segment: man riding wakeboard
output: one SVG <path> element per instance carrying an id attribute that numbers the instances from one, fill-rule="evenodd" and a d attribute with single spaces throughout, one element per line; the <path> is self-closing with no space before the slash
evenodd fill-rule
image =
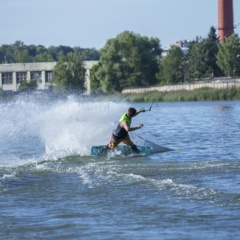
<path id="1" fill-rule="evenodd" d="M 139 113 L 144 112 L 145 112 L 145 109 L 141 109 L 138 111 L 134 108 L 130 107 L 128 110 L 128 112 L 123 114 L 120 119 L 118 124 L 115 130 L 113 131 L 112 136 L 112 137 L 109 144 L 103 149 L 103 154 L 106 155 L 108 150 L 112 149 L 119 145 L 122 142 L 127 145 L 131 146 L 132 150 L 136 153 L 140 153 L 140 151 L 137 147 L 131 140 L 129 135 L 128 132 L 133 131 L 134 131 L 143 127 L 143 124 L 140 124 L 136 127 L 130 127 L 132 120 L 132 118 L 138 115 Z"/>

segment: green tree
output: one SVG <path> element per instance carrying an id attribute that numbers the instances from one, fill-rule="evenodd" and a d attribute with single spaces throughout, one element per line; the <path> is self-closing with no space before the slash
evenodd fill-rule
<path id="1" fill-rule="evenodd" d="M 83 58 L 83 60 L 99 60 L 100 54 L 99 56 L 99 52 L 96 49 L 92 48 L 91 49 L 87 48 L 86 49 L 78 47 L 74 47 L 73 50 L 74 48 L 74 53 L 75 53 Z"/>
<path id="2" fill-rule="evenodd" d="M 81 57 L 73 53 L 68 53 L 65 57 L 62 53 L 59 57 L 59 60 L 54 69 L 53 76 L 54 83 L 56 84 L 56 88 L 61 91 L 72 91 L 81 92 L 85 90 L 85 71 L 84 64 Z"/>
<path id="3" fill-rule="evenodd" d="M 54 60 L 52 56 L 49 52 L 46 51 L 37 55 L 33 58 L 33 62 L 54 62 Z"/>
<path id="4" fill-rule="evenodd" d="M 47 48 L 41 45 L 26 45 L 21 41 L 17 41 L 13 44 L 0 46 L 0 63 L 14 63 L 37 62 L 47 62 L 58 61 L 59 55 L 62 54 L 65 56 L 69 53 L 75 53 L 80 56 L 81 56 L 83 60 L 99 60 L 99 53 L 95 48 L 90 49 L 86 48 L 86 49 L 78 47 L 73 48 L 66 46 L 62 46 L 54 47 L 56 46 L 51 46 Z"/>
<path id="5" fill-rule="evenodd" d="M 205 39 L 200 39 L 202 40 L 197 40 L 193 45 L 190 51 L 189 56 L 189 74 L 192 79 L 197 78 L 197 79 L 201 78 L 208 77 L 211 75 L 212 71 L 211 67 L 208 64 L 208 50 L 207 40 Z"/>
<path id="6" fill-rule="evenodd" d="M 32 91 L 36 89 L 38 85 L 37 86 L 37 81 L 33 81 L 34 80 L 30 81 L 25 81 L 21 82 L 21 84 L 19 88 L 19 91 Z"/>
<path id="7" fill-rule="evenodd" d="M 102 72 L 103 71 L 98 70 L 102 68 L 102 65 L 100 61 L 99 63 L 93 66 L 90 71 L 90 76 L 91 80 L 90 83 L 90 87 L 92 94 L 93 92 L 96 93 L 102 93 L 102 88 L 101 84 L 100 79 L 102 79 L 102 76 L 100 75 Z"/>
<path id="8" fill-rule="evenodd" d="M 16 62 L 21 63 L 27 63 L 32 62 L 31 58 L 27 49 L 22 49 L 24 50 L 19 50 L 17 54 Z"/>
<path id="9" fill-rule="evenodd" d="M 40 45 L 36 46 L 35 49 L 36 51 L 34 55 L 36 56 L 37 55 L 43 54 L 47 52 L 47 50 L 44 46 Z"/>
<path id="10" fill-rule="evenodd" d="M 169 84 L 183 82 L 184 80 L 184 64 L 183 66 L 184 60 L 184 56 L 182 51 L 180 47 L 172 45 L 170 48 L 167 55 L 162 62 L 161 75 L 161 82 L 165 84 Z"/>
<path id="11" fill-rule="evenodd" d="M 58 48 L 54 46 L 50 46 L 48 49 L 48 51 L 51 55 L 56 62 L 58 59 L 59 53 Z"/>
<path id="12" fill-rule="evenodd" d="M 5 44 L 1 46 L 0 51 L 0 62 L 3 63 L 15 63 L 13 48 L 12 49 L 11 45 L 10 45 Z"/>
<path id="13" fill-rule="evenodd" d="M 61 46 L 61 45 L 57 47 L 53 46 L 51 46 L 48 48 L 48 52 L 51 54 L 52 58 L 56 61 L 58 61 L 60 56 L 62 55 L 66 56 L 70 53 L 74 53 L 74 52 L 73 48 L 66 46 Z"/>
<path id="14" fill-rule="evenodd" d="M 212 75 L 218 77 L 223 75 L 222 71 L 221 70 L 217 64 L 217 62 L 216 64 L 217 59 L 216 57 L 219 49 L 218 38 L 217 34 L 216 33 L 216 29 L 212 26 L 210 29 L 207 40 L 207 48 L 209 49 L 208 54 L 208 59 L 207 63 L 212 69 Z"/>
<path id="15" fill-rule="evenodd" d="M 240 39 L 237 34 L 233 34 L 230 36 L 220 45 L 218 54 L 217 55 L 217 63 L 226 76 L 231 76 L 240 75 Z"/>
<path id="16" fill-rule="evenodd" d="M 100 59 L 98 64 L 91 73 L 92 90 L 95 91 L 94 87 L 99 88 L 100 85 L 102 93 L 109 93 L 122 90 L 124 88 L 129 87 L 146 86 L 154 84 L 158 81 L 155 75 L 159 69 L 158 57 L 162 51 L 159 43 L 159 39 L 155 38 L 149 38 L 138 35 L 131 32 L 126 31 L 114 38 L 109 40 L 100 52 Z"/>
<path id="17" fill-rule="evenodd" d="M 216 56 L 218 52 L 218 39 L 216 33 L 216 29 L 213 27 L 211 27 L 207 38 L 202 39 L 204 38 L 197 37 L 190 49 L 189 52 L 189 56 L 188 54 L 189 60 L 188 64 L 189 66 L 189 72 L 192 79 L 197 78 L 205 78 L 215 76 L 221 76 L 222 74 L 221 70 L 220 69 L 216 63 Z"/>

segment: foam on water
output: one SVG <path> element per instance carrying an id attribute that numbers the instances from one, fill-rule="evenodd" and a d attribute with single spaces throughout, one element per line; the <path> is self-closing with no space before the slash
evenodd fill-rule
<path id="1" fill-rule="evenodd" d="M 141 121 L 145 127 L 136 133 L 149 140 L 165 146 L 182 150 L 163 153 L 155 153 L 148 157 L 120 159 L 112 158 L 108 159 L 85 156 L 89 154 L 91 145 L 106 144 L 111 136 L 111 132 L 120 116 L 130 106 L 126 103 L 90 101 L 71 97 L 66 100 L 41 101 L 19 98 L 14 101 L 0 104 L 0 189 L 1 215 L 4 220 L 0 222 L 2 239 L 18 239 L 39 236 L 46 239 L 67 238 L 84 238 L 123 239 L 131 235 L 135 239 L 147 238 L 154 239 L 164 236 L 168 239 L 193 239 L 197 237 L 201 239 L 239 239 L 239 171 L 240 167 L 237 129 L 239 125 L 239 101 L 234 103 L 234 107 L 225 117 L 226 121 L 221 124 L 221 116 L 212 111 L 218 103 L 163 103 L 160 110 L 156 109 L 133 119 L 133 127 Z M 142 104 L 133 104 L 140 108 Z"/>
<path id="2" fill-rule="evenodd" d="M 40 121 L 42 126 L 40 132 L 41 139 L 43 139 L 46 147 L 46 154 L 60 154 L 65 152 L 66 156 L 70 154 L 78 154 L 82 156 L 90 155 L 90 149 L 92 145 L 99 145 L 108 143 L 113 125 L 114 118 L 124 109 L 124 105 L 108 102 L 86 102 L 82 103 L 73 101 L 68 102 L 55 106 L 40 115 Z"/>
<path id="3" fill-rule="evenodd" d="M 111 132 L 114 127 L 114 123 L 119 117 L 128 107 L 126 103 L 112 102 L 99 102 L 81 99 L 69 96 L 67 100 L 51 101 L 38 101 L 26 98 L 18 98 L 17 100 L 6 103 L 0 103 L 1 118 L 0 119 L 0 164 L 10 164 L 18 159 L 27 162 L 32 159 L 34 161 L 48 158 L 51 159 L 72 155 L 78 155 L 83 156 L 90 155 L 90 149 L 92 145 L 107 144 L 111 136 Z"/>

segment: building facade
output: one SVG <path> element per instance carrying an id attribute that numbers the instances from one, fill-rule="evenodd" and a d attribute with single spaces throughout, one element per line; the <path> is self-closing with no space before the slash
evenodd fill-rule
<path id="1" fill-rule="evenodd" d="M 4 91 L 10 91 L 17 92 L 22 82 L 25 81 L 33 81 L 33 80 L 37 81 L 39 91 L 40 90 L 48 90 L 53 84 L 53 70 L 57 62 L 43 62 L 39 63 L 22 63 L 4 64 L 0 64 L 0 88 Z M 84 61 L 84 65 L 86 70 L 85 81 L 85 85 L 87 90 L 87 94 L 90 94 L 90 69 L 99 61 Z"/>

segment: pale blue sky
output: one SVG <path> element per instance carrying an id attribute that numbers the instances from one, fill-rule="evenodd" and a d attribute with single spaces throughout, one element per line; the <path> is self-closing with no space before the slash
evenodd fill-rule
<path id="1" fill-rule="evenodd" d="M 161 47 L 166 47 L 180 40 L 193 40 L 197 36 L 206 37 L 211 26 L 217 27 L 217 11 L 218 0 L 0 0 L 0 27 L 1 31 L 0 38 L 0 45 L 5 44 L 13 44 L 16 40 L 20 40 L 27 44 L 42 45 L 46 47 L 63 45 L 72 47 L 77 46 L 84 48 L 102 48 L 108 39 L 115 37 L 119 34 L 126 30 L 148 37 L 156 37 L 160 39 Z M 234 25 L 239 24 L 235 31 L 240 37 L 240 0 L 234 0 Z"/>

